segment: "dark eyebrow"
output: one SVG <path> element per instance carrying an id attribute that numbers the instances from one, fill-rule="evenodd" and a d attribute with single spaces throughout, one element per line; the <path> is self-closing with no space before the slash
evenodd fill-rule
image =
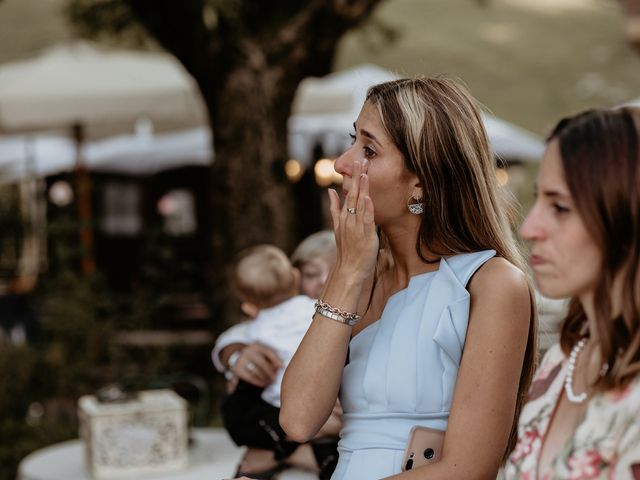
<path id="1" fill-rule="evenodd" d="M 547 189 L 542 192 L 542 195 L 546 197 L 555 198 L 571 199 L 572 198 L 570 194 L 565 193 L 555 190 L 551 189 Z M 538 189 L 538 187 L 537 183 L 534 183 L 534 194 L 537 195 L 540 193 Z"/>
<path id="2" fill-rule="evenodd" d="M 565 194 L 557 191 L 551 190 L 547 190 L 543 192 L 543 196 L 554 198 L 560 198 L 571 199 L 570 195 Z"/>
<path id="3" fill-rule="evenodd" d="M 542 193 L 545 197 L 556 198 L 571 199 L 571 195 L 570 195 L 566 193 L 560 192 L 556 190 L 544 190 Z"/>
<path id="4" fill-rule="evenodd" d="M 362 129 L 360 129 L 361 134 L 367 137 L 372 140 L 380 146 L 382 146 L 382 145 L 378 139 L 370 132 L 366 130 Z M 358 130 L 356 126 L 356 124 L 354 121 L 353 126 L 355 131 L 357 132 Z"/>

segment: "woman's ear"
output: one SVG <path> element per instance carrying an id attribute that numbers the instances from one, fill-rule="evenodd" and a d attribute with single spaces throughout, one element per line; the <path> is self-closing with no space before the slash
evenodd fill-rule
<path id="1" fill-rule="evenodd" d="M 423 189 L 421 185 L 421 183 L 417 175 L 413 174 L 411 181 L 412 188 L 411 192 L 411 196 L 414 198 L 420 199 L 424 198 Z"/>
<path id="2" fill-rule="evenodd" d="M 417 199 L 423 199 L 424 197 L 423 190 L 418 181 L 417 180 L 412 192 L 412 196 Z"/>

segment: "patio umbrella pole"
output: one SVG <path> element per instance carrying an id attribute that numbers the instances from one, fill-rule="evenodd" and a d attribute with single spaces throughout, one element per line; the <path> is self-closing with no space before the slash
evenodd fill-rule
<path id="1" fill-rule="evenodd" d="M 85 276 L 89 276 L 95 271 L 95 262 L 93 256 L 92 206 L 91 198 L 90 179 L 88 170 L 83 158 L 82 148 L 84 141 L 84 127 L 80 124 L 74 124 L 72 128 L 76 149 L 76 176 L 77 200 L 79 223 L 81 251 L 81 266 L 82 272 Z"/>

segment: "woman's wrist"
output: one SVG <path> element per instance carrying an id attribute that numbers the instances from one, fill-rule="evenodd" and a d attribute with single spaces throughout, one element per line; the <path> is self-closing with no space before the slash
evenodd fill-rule
<path id="1" fill-rule="evenodd" d="M 357 324 L 362 317 L 356 313 L 343 310 L 323 301 L 318 300 L 315 304 L 315 313 L 321 316 L 344 324 L 349 326 L 353 326 Z"/>
<path id="2" fill-rule="evenodd" d="M 328 304 L 331 308 L 340 313 L 345 312 L 353 314 L 358 314 L 357 309 L 364 285 L 364 280 L 362 280 L 347 270 L 336 269 L 332 273 L 319 299 L 318 304 Z M 319 313 L 317 308 L 315 312 Z"/>
<path id="3" fill-rule="evenodd" d="M 355 270 L 350 266 L 342 266 L 336 265 L 336 267 L 332 272 L 327 282 L 327 286 L 331 286 L 331 284 L 337 284 L 341 290 L 357 291 L 359 293 L 362 289 L 365 282 L 368 276 L 362 272 Z"/>

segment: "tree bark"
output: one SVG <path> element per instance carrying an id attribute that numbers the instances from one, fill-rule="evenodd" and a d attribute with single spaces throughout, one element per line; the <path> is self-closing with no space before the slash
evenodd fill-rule
<path id="1" fill-rule="evenodd" d="M 623 0 L 623 4 L 625 11 L 624 28 L 627 40 L 634 49 L 640 54 L 640 0 Z"/>
<path id="2" fill-rule="evenodd" d="M 321 76 L 330 71 L 338 42 L 344 33 L 368 18 L 380 0 L 276 0 L 272 2 L 241 1 L 169 0 L 69 0 L 71 17 L 95 36 L 103 29 L 122 34 L 129 27 L 142 27 L 168 51 L 175 55 L 196 80 L 206 104 L 213 133 L 215 157 L 211 170 L 211 212 L 209 266 L 213 313 L 217 329 L 237 318 L 227 280 L 228 268 L 234 256 L 240 249 L 256 243 L 266 242 L 274 244 L 289 252 L 293 246 L 295 226 L 293 191 L 285 176 L 284 164 L 287 159 L 287 123 L 294 94 L 300 81 L 307 76 Z"/>
<path id="3" fill-rule="evenodd" d="M 211 234 L 212 256 L 211 281 L 214 298 L 212 303 L 221 309 L 217 312 L 229 322 L 238 316 L 230 307 L 235 303 L 230 302 L 226 275 L 233 257 L 239 250 L 258 243 L 272 243 L 289 252 L 294 241 L 292 237 L 293 201 L 292 189 L 285 175 L 284 164 L 287 158 L 286 143 L 286 125 L 292 95 L 279 86 L 283 68 L 264 65 L 260 68 L 239 65 L 229 73 L 227 80 L 213 98 L 216 108 L 209 107 L 214 138 L 215 159 L 211 168 Z"/>
<path id="4" fill-rule="evenodd" d="M 239 316 L 227 282 L 228 270 L 234 256 L 241 249 L 257 243 L 272 243 L 290 253 L 296 240 L 295 196 L 285 174 L 284 165 L 287 159 L 287 124 L 295 91 L 300 82 L 308 76 L 325 74 L 330 71 L 338 42 L 344 32 L 360 20 L 360 11 L 349 10 L 347 17 L 336 16 L 334 11 L 324 10 L 320 13 L 305 12 L 269 37 L 262 32 L 225 35 L 225 75 L 209 78 L 218 86 L 199 84 L 207 105 L 214 137 L 215 160 L 211 168 L 212 258 L 210 276 L 214 314 L 218 318 L 224 318 L 226 323 L 235 323 Z"/>

